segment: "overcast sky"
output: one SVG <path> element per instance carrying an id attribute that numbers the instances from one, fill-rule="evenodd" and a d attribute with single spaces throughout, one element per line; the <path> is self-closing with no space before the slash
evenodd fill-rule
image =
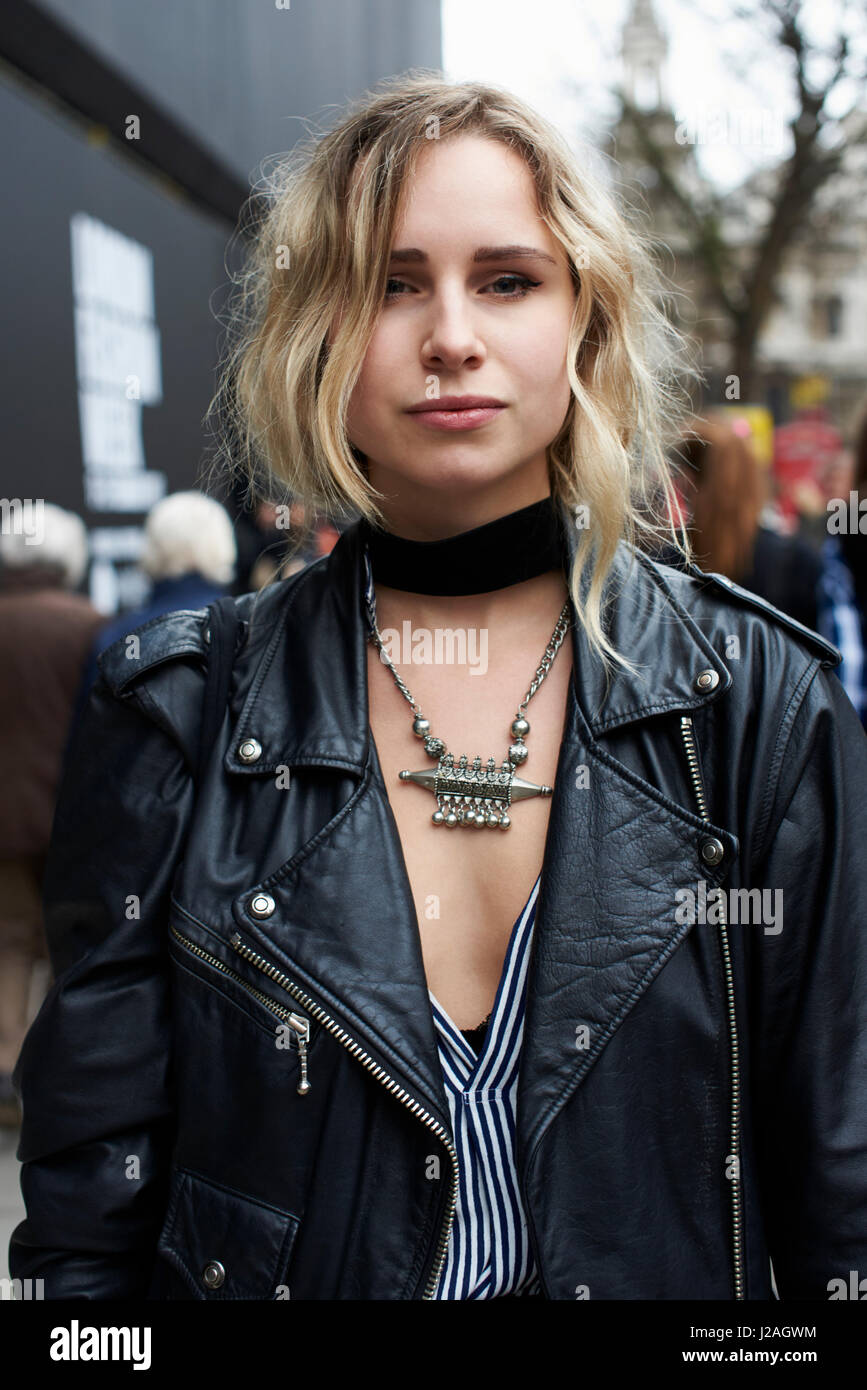
<path id="1" fill-rule="evenodd" d="M 485 80 L 508 87 L 552 119 L 570 140 L 593 139 L 594 131 L 608 127 L 611 117 L 610 85 L 620 79 L 620 34 L 632 0 L 608 0 L 599 6 L 584 0 L 443 0 L 443 65 L 450 78 Z M 772 113 L 767 129 L 779 131 L 791 113 L 792 85 L 785 61 L 764 38 L 768 26 L 734 20 L 730 0 L 654 0 L 655 12 L 670 44 L 664 76 L 670 101 L 678 119 L 694 119 L 713 108 L 737 111 L 757 106 Z M 724 188 L 738 182 L 762 162 L 775 162 L 787 149 L 712 140 L 695 148 L 704 173 Z M 814 35 L 823 40 L 834 31 L 845 0 L 807 0 L 805 9 Z M 846 22 L 862 53 L 867 45 L 867 24 L 863 0 L 845 7 L 850 17 Z M 736 78 L 728 54 L 740 65 L 755 61 L 749 81 Z M 841 100 L 848 105 L 853 93 L 840 91 Z M 757 0 L 744 0 L 750 8 Z"/>

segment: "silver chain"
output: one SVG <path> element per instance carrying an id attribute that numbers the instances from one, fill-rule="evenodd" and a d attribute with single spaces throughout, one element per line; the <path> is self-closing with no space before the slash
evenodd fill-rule
<path id="1" fill-rule="evenodd" d="M 528 691 L 518 707 L 517 714 L 520 715 L 535 694 L 548 673 L 559 648 L 563 641 L 570 625 L 569 614 L 571 600 L 567 600 L 561 612 L 556 625 Z"/>
<path id="2" fill-rule="evenodd" d="M 570 626 L 570 600 L 567 599 L 561 611 L 553 632 L 527 693 L 519 705 L 516 714 L 516 719 L 520 716 L 545 679 Z M 377 647 L 383 660 L 388 666 L 398 688 L 413 710 L 416 717 L 421 717 L 421 710 L 394 666 L 386 651 L 376 623 L 371 616 L 371 632 L 368 637 Z"/>

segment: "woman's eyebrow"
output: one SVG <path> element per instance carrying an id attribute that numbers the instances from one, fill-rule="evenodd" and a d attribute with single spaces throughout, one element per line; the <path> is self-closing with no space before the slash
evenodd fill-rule
<path id="1" fill-rule="evenodd" d="M 510 259 L 533 259 L 547 261 L 554 265 L 558 264 L 553 257 L 541 249 L 518 245 L 508 245 L 496 247 L 479 247 L 472 257 L 473 262 L 480 263 Z M 390 261 L 395 264 L 420 263 L 428 262 L 428 255 L 419 248 L 403 248 L 394 250 L 390 253 Z"/>

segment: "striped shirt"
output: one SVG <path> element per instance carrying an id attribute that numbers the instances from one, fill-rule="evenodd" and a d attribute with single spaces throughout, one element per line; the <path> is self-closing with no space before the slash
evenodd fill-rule
<path id="1" fill-rule="evenodd" d="M 459 1191 L 447 1253 L 434 1298 L 456 1300 L 539 1294 L 539 1283 L 529 1239 L 515 1165 L 515 1121 L 519 1063 L 523 1033 L 527 971 L 541 874 L 513 928 L 487 1033 L 478 1056 L 429 990 L 459 1169 Z"/>

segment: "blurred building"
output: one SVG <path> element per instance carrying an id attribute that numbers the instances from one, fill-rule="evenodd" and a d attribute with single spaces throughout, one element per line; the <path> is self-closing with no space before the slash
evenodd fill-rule
<path id="1" fill-rule="evenodd" d="M 777 282 L 778 300 L 770 314 L 760 339 L 758 358 L 766 382 L 791 395 L 791 385 L 802 377 L 822 376 L 827 388 L 820 394 L 831 413 L 851 435 L 862 408 L 867 379 L 867 146 L 860 140 L 846 138 L 839 172 L 818 190 L 811 216 L 803 221 L 798 239 L 787 258 Z M 774 171 L 761 170 L 739 189 L 732 213 L 741 212 L 742 236 L 748 224 L 741 211 L 748 199 L 763 199 Z M 864 113 L 851 112 L 840 124 L 847 134 L 863 126 Z M 845 199 L 850 210 L 843 219 L 836 211 Z"/>
<path id="2" fill-rule="evenodd" d="M 238 247 L 229 241 L 261 160 L 287 150 L 314 128 L 326 128 L 343 105 L 383 78 L 415 66 L 441 66 L 440 6 L 427 0 L 267 0 L 254 4 L 230 0 L 150 0 L 145 6 L 119 0 L 5 0 L 0 10 L 0 116 L 5 134 L 2 158 L 7 210 L 0 233 L 0 269 L 7 329 L 1 347 L 3 380 L 1 497 L 45 499 L 80 513 L 87 523 L 94 559 L 88 583 L 92 599 L 106 614 L 141 603 L 147 580 L 137 567 L 144 514 L 164 493 L 197 486 L 208 443 L 201 424 L 215 389 L 214 369 L 220 354 L 219 314 Z"/>
<path id="3" fill-rule="evenodd" d="M 665 306 L 677 328 L 688 336 L 698 336 L 695 325 L 700 318 L 703 366 L 713 362 L 716 350 L 727 351 L 723 322 L 719 313 L 702 314 L 701 307 L 711 302 L 711 292 L 700 257 L 694 255 L 690 229 L 665 196 L 648 146 L 664 147 L 668 165 L 677 185 L 699 207 L 707 184 L 696 157 L 696 144 L 679 136 L 668 78 L 669 41 L 651 0 L 632 0 L 621 33 L 620 48 L 623 96 L 641 116 L 637 123 L 620 119 L 611 131 L 609 155 L 615 163 L 618 192 L 624 203 L 637 205 L 649 220 L 649 232 L 672 250 L 674 261 L 667 257 L 663 268 L 682 293 Z"/>

